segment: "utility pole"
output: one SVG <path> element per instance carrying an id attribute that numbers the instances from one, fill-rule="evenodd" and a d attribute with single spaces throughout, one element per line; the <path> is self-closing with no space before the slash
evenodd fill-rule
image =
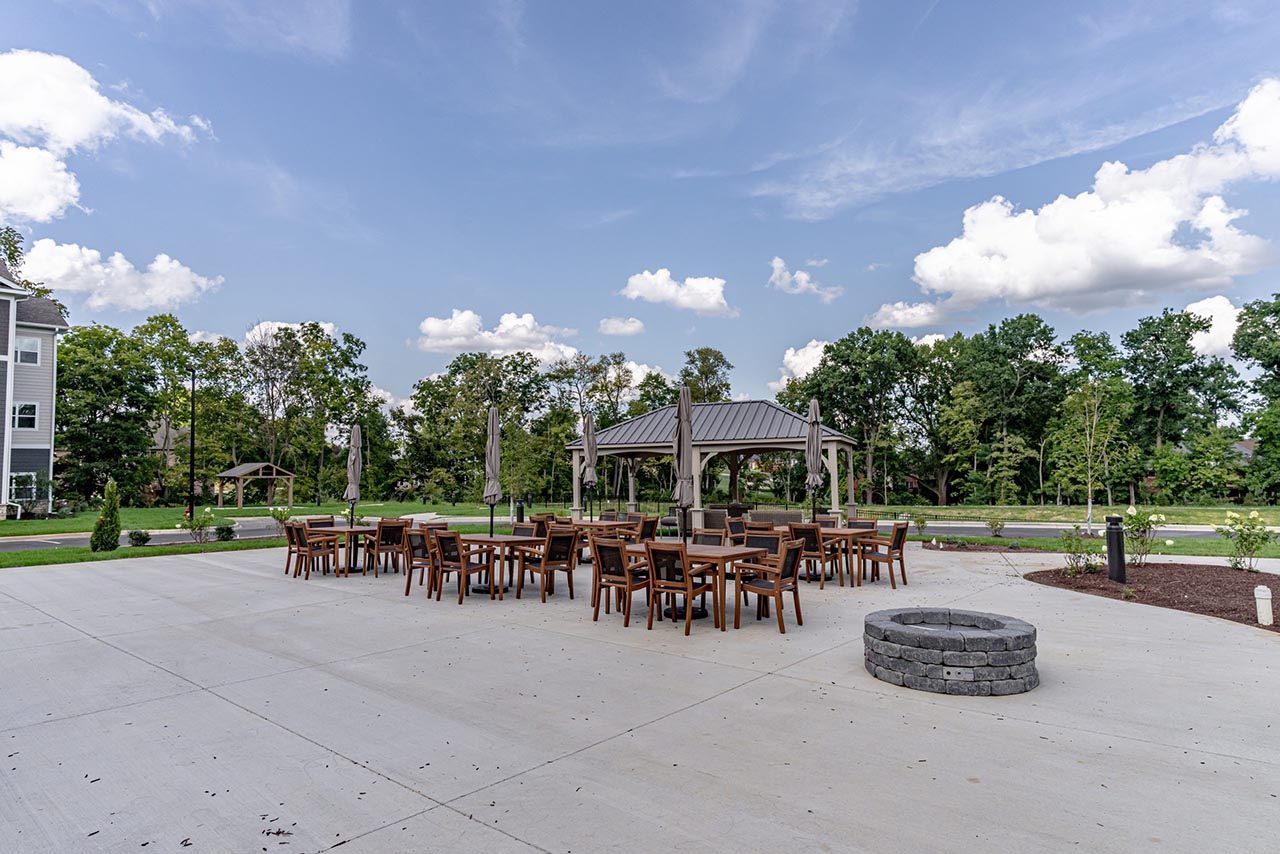
<path id="1" fill-rule="evenodd" d="M 196 401 L 195 397 L 196 385 L 196 369 L 193 365 L 190 369 L 191 381 L 190 396 L 189 455 L 189 491 L 187 513 L 189 519 L 194 519 L 195 489 L 195 463 L 196 441 Z"/>

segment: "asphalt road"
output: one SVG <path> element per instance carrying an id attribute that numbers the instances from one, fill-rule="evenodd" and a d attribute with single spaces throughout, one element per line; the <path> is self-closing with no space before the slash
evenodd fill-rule
<path id="1" fill-rule="evenodd" d="M 85 546 L 89 544 L 90 535 L 85 533 L 44 536 L 39 538 L 0 538 L 0 552 L 7 552 Z M 926 527 L 926 535 L 939 537 L 952 536 L 989 536 L 990 532 L 985 525 L 978 523 L 949 523 L 935 522 Z M 1056 537 L 1066 525 L 1037 524 L 1033 525 L 1010 523 L 1001 532 L 1003 538 L 1011 540 L 1036 537 Z M 236 533 L 238 539 L 275 537 L 275 524 L 269 517 L 241 519 L 237 524 Z M 1219 536 L 1209 528 L 1177 528 L 1164 529 L 1164 535 L 1171 538 L 1210 538 Z M 185 531 L 176 530 L 153 534 L 151 544 L 176 544 L 191 543 L 191 538 Z M 121 545 L 128 545 L 127 534 L 121 534 Z M 1100 533 L 1104 525 L 1099 524 L 1094 527 Z"/>

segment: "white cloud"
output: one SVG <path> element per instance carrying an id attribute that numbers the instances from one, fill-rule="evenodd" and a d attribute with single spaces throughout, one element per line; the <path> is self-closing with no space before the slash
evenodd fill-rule
<path id="1" fill-rule="evenodd" d="M 775 256 L 771 262 L 772 273 L 769 279 L 769 284 L 788 294 L 814 294 L 825 304 L 831 302 L 843 293 L 843 288 L 839 286 L 823 286 L 814 281 L 808 272 L 799 269 L 793 273 L 789 271 L 784 260 Z"/>
<path id="2" fill-rule="evenodd" d="M 775 392 L 781 391 L 790 379 L 797 379 L 805 377 L 819 365 L 825 348 L 830 342 L 813 339 L 800 348 L 788 347 L 783 355 L 779 379 L 768 383 L 769 389 Z"/>
<path id="3" fill-rule="evenodd" d="M 890 328 L 897 327 L 912 328 L 935 324 L 943 321 L 944 313 L 940 306 L 934 303 L 908 303 L 904 301 L 899 301 L 883 305 L 865 321 L 874 328 Z"/>
<path id="4" fill-rule="evenodd" d="M 1162 296 L 1170 290 L 1200 290 L 1227 285 L 1234 277 L 1255 271 L 1273 258 L 1267 242 L 1238 229 L 1233 222 L 1246 212 L 1230 208 L 1220 194 L 1235 181 L 1280 179 L 1280 80 L 1273 79 L 1256 86 L 1214 135 L 1214 142 L 1133 172 L 1120 162 L 1105 162 L 1096 173 L 1093 189 L 1072 197 L 1061 196 L 1037 210 L 1019 210 L 999 195 L 965 211 L 961 237 L 916 256 L 914 279 L 925 293 L 938 295 L 938 302 L 910 305 L 901 302 L 884 306 L 873 316 L 878 325 L 920 326 L 938 321 L 949 310 L 967 310 L 989 300 L 1082 311 L 1124 303 L 1138 303 Z"/>
<path id="5" fill-rule="evenodd" d="M 351 38 L 351 0 L 273 0 L 265 3 L 252 0 L 146 0 L 147 11 L 157 20 L 179 12 L 205 19 L 241 48 L 259 51 L 278 51 L 305 55 L 332 61 L 344 58 L 349 51 Z"/>
<path id="6" fill-rule="evenodd" d="M 631 371 L 632 377 L 632 385 L 636 386 L 651 374 L 657 374 L 670 382 L 674 382 L 676 378 L 675 375 L 670 374 L 664 370 L 661 366 L 652 366 L 645 363 L 639 363 L 629 359 L 624 365 Z"/>
<path id="7" fill-rule="evenodd" d="M 177 121 L 159 107 L 149 113 L 103 95 L 93 75 L 67 57 L 28 50 L 12 50 L 0 55 L 0 135 L 8 140 L 0 140 L 0 215 L 46 223 L 79 202 L 79 185 L 64 159 L 75 151 L 93 151 L 123 135 L 156 143 L 171 136 L 190 143 L 199 131 L 208 131 L 208 122 L 193 115 L 188 125 Z"/>
<path id="8" fill-rule="evenodd" d="M 644 322 L 634 317 L 621 318 L 617 317 L 602 318 L 599 323 L 598 330 L 600 334 L 618 336 L 633 336 L 645 332 Z"/>
<path id="9" fill-rule="evenodd" d="M 222 276 L 210 277 L 201 276 L 168 255 L 158 254 L 145 269 L 140 269 L 117 251 L 104 260 L 101 252 L 74 244 L 58 244 L 46 237 L 33 244 L 25 259 L 23 273 L 29 279 L 43 283 L 57 291 L 86 295 L 85 304 L 89 309 L 142 310 L 161 308 L 168 309 L 196 300 L 207 291 L 217 288 L 223 281 Z"/>
<path id="10" fill-rule="evenodd" d="M 576 335 L 576 330 L 539 324 L 532 313 L 503 313 L 496 328 L 486 330 L 480 315 L 470 310 L 453 309 L 449 318 L 427 317 L 418 325 L 422 334 L 415 343 L 419 349 L 428 352 L 456 353 L 479 349 L 499 356 L 527 350 L 542 362 L 549 362 L 577 354 L 577 349 L 556 339 Z"/>
<path id="11" fill-rule="evenodd" d="M 245 333 L 244 343 L 248 344 L 265 337 L 272 336 L 281 329 L 288 328 L 298 330 L 304 325 L 300 322 L 288 322 L 269 320 L 259 321 Z M 331 322 L 323 321 L 318 323 L 324 333 L 331 338 L 336 337 L 337 331 L 336 325 Z"/>
<path id="12" fill-rule="evenodd" d="M 829 259 L 825 258 L 815 259 L 811 258 L 805 260 L 805 266 L 813 268 L 819 268 L 825 266 L 829 263 Z"/>
<path id="13" fill-rule="evenodd" d="M 682 283 L 673 279 L 668 268 L 661 268 L 654 272 L 646 271 L 630 276 L 626 286 L 620 293 L 630 299 L 640 299 L 655 303 L 666 303 L 679 308 L 692 310 L 704 315 L 737 316 L 737 310 L 729 307 L 724 294 L 726 281 L 722 278 L 704 277 L 686 278 Z"/>
<path id="14" fill-rule="evenodd" d="M 911 340 L 913 344 L 923 347 L 928 347 L 946 339 L 946 335 L 935 333 L 918 336 L 912 336 Z"/>
<path id="15" fill-rule="evenodd" d="M 221 334 L 203 330 L 195 330 L 188 334 L 188 339 L 190 343 L 195 344 L 205 343 L 214 344 L 228 337 Z"/>
<path id="16" fill-rule="evenodd" d="M 68 171 L 65 163 L 49 152 L 39 148 L 18 145 L 6 140 L 0 140 L 0 219 L 18 219 L 39 222 L 47 222 L 60 215 L 69 207 L 77 204 L 79 197 L 79 184 L 75 176 Z"/>
<path id="17" fill-rule="evenodd" d="M 1238 323 L 1238 317 L 1242 308 L 1233 305 L 1227 296 L 1217 295 L 1191 303 L 1185 307 L 1185 311 L 1209 320 L 1211 324 L 1210 330 L 1193 334 L 1191 343 L 1196 352 L 1203 355 L 1228 357 L 1232 354 L 1231 345 Z"/>
<path id="18" fill-rule="evenodd" d="M 885 262 L 872 262 L 867 264 L 865 269 L 869 272 L 874 272 L 880 269 L 886 268 L 890 265 Z"/>

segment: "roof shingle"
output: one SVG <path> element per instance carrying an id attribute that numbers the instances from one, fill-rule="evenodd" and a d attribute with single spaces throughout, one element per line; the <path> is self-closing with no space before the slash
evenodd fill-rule
<path id="1" fill-rule="evenodd" d="M 695 444 L 722 444 L 742 441 L 803 440 L 807 433 L 807 418 L 770 401 L 755 400 L 694 404 L 692 410 L 693 440 Z M 671 444 L 673 435 L 675 406 L 670 404 L 597 432 L 597 446 L 603 451 L 611 447 L 623 446 Z M 843 434 L 824 426 L 823 433 L 827 437 L 851 440 Z M 581 437 L 567 444 L 569 448 L 581 447 Z"/>

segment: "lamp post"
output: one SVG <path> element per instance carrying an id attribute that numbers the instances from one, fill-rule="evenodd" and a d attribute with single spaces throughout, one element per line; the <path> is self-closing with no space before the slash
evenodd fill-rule
<path id="1" fill-rule="evenodd" d="M 196 438 L 196 403 L 195 399 L 196 381 L 196 369 L 193 365 L 190 369 L 190 407 L 189 446 L 189 484 L 187 514 L 190 519 L 194 519 L 195 489 L 195 460 Z"/>

